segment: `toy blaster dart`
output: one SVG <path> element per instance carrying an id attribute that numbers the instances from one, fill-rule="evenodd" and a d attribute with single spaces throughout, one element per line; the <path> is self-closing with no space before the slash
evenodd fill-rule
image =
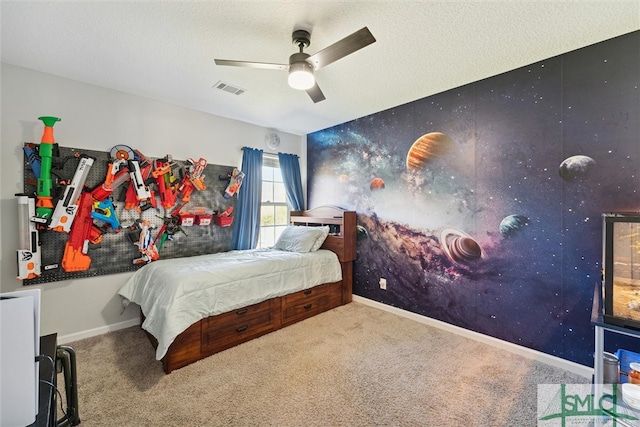
<path id="1" fill-rule="evenodd" d="M 44 116 L 39 118 L 45 125 L 39 148 L 39 153 L 41 161 L 40 170 L 40 176 L 37 181 L 37 185 L 36 196 L 37 196 L 35 221 L 43 223 L 47 223 L 50 219 L 54 209 L 51 192 L 52 186 L 51 172 L 53 152 L 55 147 L 55 143 L 53 127 L 56 122 L 61 121 L 61 118 Z"/>

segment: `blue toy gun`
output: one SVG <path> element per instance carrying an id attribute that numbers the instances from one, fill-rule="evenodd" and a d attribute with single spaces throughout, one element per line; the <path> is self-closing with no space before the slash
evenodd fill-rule
<path id="1" fill-rule="evenodd" d="M 121 230 L 121 226 L 115 212 L 115 207 L 111 199 L 109 198 L 102 201 L 94 201 L 93 210 L 90 217 L 104 222 L 108 224 L 115 232 L 119 232 Z"/>
<path id="2" fill-rule="evenodd" d="M 36 179 L 40 179 L 41 162 L 37 152 L 37 146 L 32 143 L 26 143 L 23 149 Z"/>

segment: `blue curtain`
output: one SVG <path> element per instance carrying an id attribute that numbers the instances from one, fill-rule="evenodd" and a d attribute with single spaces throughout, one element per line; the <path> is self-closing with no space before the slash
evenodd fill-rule
<path id="1" fill-rule="evenodd" d="M 293 154 L 278 153 L 279 163 L 286 192 L 289 202 L 293 210 L 304 210 L 304 203 L 301 176 L 298 156 Z"/>
<path id="2" fill-rule="evenodd" d="M 238 198 L 234 217 L 231 247 L 232 250 L 239 249 L 252 249 L 257 246 L 260 228 L 260 210 L 261 204 L 263 151 L 247 147 L 243 147 L 243 158 L 241 171 L 245 173 L 245 177 L 241 186 L 237 194 Z"/>

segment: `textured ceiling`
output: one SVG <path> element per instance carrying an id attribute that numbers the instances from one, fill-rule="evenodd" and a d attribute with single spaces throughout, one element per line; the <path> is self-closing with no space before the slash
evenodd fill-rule
<path id="1" fill-rule="evenodd" d="M 640 2 L 636 1 L 505 1 L 495 2 L 381 1 L 208 1 L 147 1 L 131 2 L 99 1 L 1 2 L 2 62 L 47 73 L 296 134 L 309 133 L 418 99 L 626 33 L 640 29 Z M 302 28 L 311 31 L 311 46 L 305 51 L 312 54 L 367 25 L 377 42 L 316 72 L 316 78 L 327 99 L 314 105 L 305 92 L 288 88 L 286 71 L 215 66 L 213 58 L 282 63 L 287 63 L 289 55 L 298 50 L 291 42 L 292 30 Z M 247 90 L 238 96 L 211 88 L 218 80 Z"/>

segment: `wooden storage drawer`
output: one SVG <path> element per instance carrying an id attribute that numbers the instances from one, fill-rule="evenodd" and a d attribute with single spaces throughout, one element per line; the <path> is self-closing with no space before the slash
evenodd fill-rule
<path id="1" fill-rule="evenodd" d="M 240 323 L 245 322 L 250 318 L 255 317 L 267 312 L 271 311 L 272 300 L 268 300 L 263 302 L 248 306 L 215 316 L 204 319 L 207 323 L 205 329 L 215 328 L 218 329 L 235 326 Z"/>
<path id="2" fill-rule="evenodd" d="M 336 283 L 325 284 L 317 286 L 291 294 L 282 297 L 283 301 L 283 306 L 285 307 L 289 305 L 298 303 L 300 301 L 306 301 L 325 294 L 334 292 L 341 293 L 341 282 L 334 282 Z"/>
<path id="3" fill-rule="evenodd" d="M 261 303 L 206 319 L 206 323 L 203 327 L 202 336 L 202 353 L 214 353 L 231 347 L 269 332 L 279 327 L 279 314 L 280 310 L 279 299 L 272 299 Z"/>
<path id="4" fill-rule="evenodd" d="M 322 285 L 309 289 L 285 296 L 282 302 L 282 320 L 283 326 L 285 326 L 315 315 L 341 305 L 342 297 L 341 281 L 330 284 Z"/>

